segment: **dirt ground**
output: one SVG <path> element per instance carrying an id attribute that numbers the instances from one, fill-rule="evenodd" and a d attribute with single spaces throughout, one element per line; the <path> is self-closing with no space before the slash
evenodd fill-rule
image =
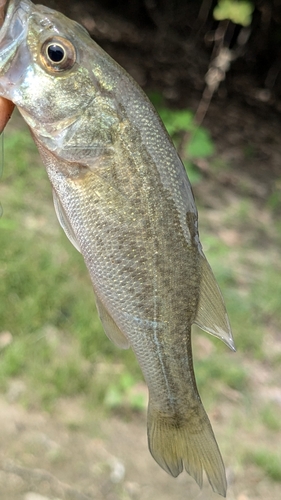
<path id="1" fill-rule="evenodd" d="M 101 421 L 96 419 L 94 414 L 90 427 L 89 416 L 82 409 L 78 400 L 65 400 L 60 402 L 54 415 L 27 411 L 16 403 L 10 403 L 1 397 L 0 410 L 1 438 L 0 443 L 1 452 L 0 477 L 1 499 L 7 500 L 42 500 L 46 498 L 55 499 L 100 500 L 134 499 L 151 500 L 149 499 L 177 500 L 183 498 L 209 500 L 216 498 L 206 482 L 203 491 L 199 490 L 194 481 L 185 474 L 175 480 L 171 478 L 155 464 L 147 449 L 145 416 L 127 421 L 115 417 Z"/>

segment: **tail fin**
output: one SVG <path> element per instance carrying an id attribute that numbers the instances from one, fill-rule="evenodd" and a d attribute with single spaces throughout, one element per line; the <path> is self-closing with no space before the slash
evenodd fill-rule
<path id="1" fill-rule="evenodd" d="M 176 478 L 183 470 L 183 465 L 186 470 L 196 481 L 201 488 L 203 481 L 203 469 L 204 469 L 211 485 L 215 492 L 225 497 L 227 488 L 224 464 L 207 415 L 200 401 L 198 401 L 198 408 L 196 408 L 196 418 L 193 408 L 191 414 L 184 418 L 176 415 L 172 416 L 167 416 L 155 411 L 149 404 L 148 411 L 148 439 L 150 451 L 153 457 L 164 470 Z"/>

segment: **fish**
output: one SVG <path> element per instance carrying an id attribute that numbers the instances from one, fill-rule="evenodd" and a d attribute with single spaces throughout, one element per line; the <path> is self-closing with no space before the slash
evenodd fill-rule
<path id="1" fill-rule="evenodd" d="M 98 312 L 105 333 L 117 347 L 134 351 L 148 387 L 147 433 L 149 450 L 156 461 L 167 473 L 176 477 L 185 469 L 202 488 L 204 470 L 213 490 L 222 496 L 226 495 L 227 485 L 224 464 L 209 420 L 199 395 L 194 374 L 190 328 L 194 324 L 223 341 L 230 349 L 235 350 L 230 324 L 222 296 L 199 239 L 197 210 L 191 186 L 183 165 L 159 116 L 141 88 L 89 35 L 83 27 L 60 13 L 27 0 L 11 0 L 6 7 L 5 18 L 0 30 L 0 97 L 9 101 L 17 107 L 29 127 L 52 186 L 55 210 L 60 223 L 70 241 L 83 257 L 91 278 Z"/>

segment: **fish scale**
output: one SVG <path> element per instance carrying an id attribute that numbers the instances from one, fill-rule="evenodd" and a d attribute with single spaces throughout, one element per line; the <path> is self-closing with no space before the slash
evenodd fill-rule
<path id="1" fill-rule="evenodd" d="M 221 294 L 199 240 L 197 210 L 189 181 L 182 163 L 158 115 L 143 92 L 129 75 L 92 40 L 84 29 L 61 14 L 43 6 L 34 5 L 28 0 L 10 0 L 0 35 L 0 103 L 12 102 L 11 106 L 16 105 L 29 126 L 52 185 L 55 209 L 60 223 L 73 245 L 82 253 L 92 281 L 98 312 L 106 334 L 120 348 L 133 348 L 149 389 L 148 422 L 148 443 L 151 454 L 161 467 L 172 476 L 177 476 L 184 468 L 202 486 L 204 469 L 214 491 L 226 496 L 226 480 L 224 466 L 211 426 L 197 390 L 193 367 L 191 340 L 191 327 L 193 323 L 225 342 L 231 349 L 235 350 L 228 318 Z M 7 121 L 7 113 L 3 105 L 2 129 Z M 57 56 L 52 59 L 53 49 Z"/>

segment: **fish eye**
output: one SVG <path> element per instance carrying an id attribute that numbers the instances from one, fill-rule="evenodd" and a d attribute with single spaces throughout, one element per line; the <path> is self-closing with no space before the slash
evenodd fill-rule
<path id="1" fill-rule="evenodd" d="M 76 52 L 74 47 L 72 43 L 68 40 L 61 37 L 53 37 L 46 40 L 43 44 L 41 48 L 40 55 L 40 59 L 43 64 L 45 68 L 52 72 L 59 72 L 64 71 L 69 69 L 73 66 L 76 61 Z"/>
<path id="2" fill-rule="evenodd" d="M 63 47 L 60 45 L 52 43 L 53 44 L 48 45 L 46 53 L 47 53 L 48 59 L 49 59 L 51 63 L 61 63 L 64 59 L 65 55 L 65 51 Z"/>

